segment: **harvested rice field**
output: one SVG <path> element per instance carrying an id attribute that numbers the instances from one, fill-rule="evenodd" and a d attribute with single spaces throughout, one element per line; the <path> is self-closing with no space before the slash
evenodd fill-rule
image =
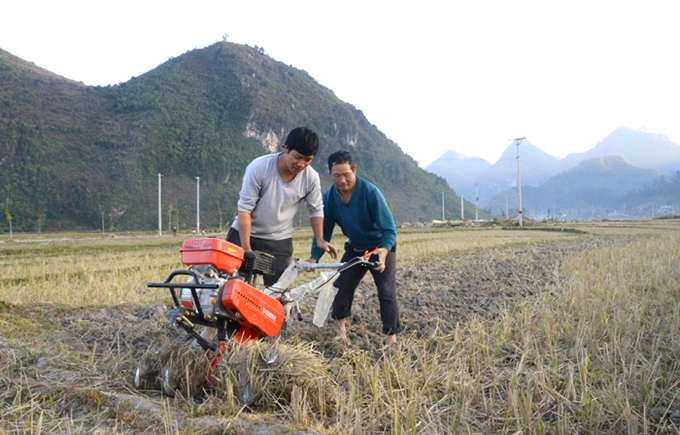
<path id="1" fill-rule="evenodd" d="M 184 238 L 134 234 L 99 235 L 95 234 L 0 235 L 0 262 L 4 275 L 0 285 L 0 434 L 29 433 L 100 434 L 319 434 L 678 433 L 680 414 L 680 219 L 650 221 L 531 224 L 524 228 L 498 225 L 408 229 L 399 231 L 397 283 L 402 331 L 397 345 L 383 350 L 378 300 L 372 279 L 368 273 L 356 293 L 346 341 L 337 340 L 333 320 L 320 329 L 311 323 L 316 299 L 310 295 L 300 302 L 301 320 L 289 319 L 282 335 L 242 345 L 230 341 L 216 371 L 216 383 L 210 388 L 205 375 L 212 353 L 191 347 L 192 339 L 181 329 L 171 326 L 166 314 L 172 302 L 168 290 L 146 288 L 147 281 L 163 281 L 172 270 L 183 268 L 178 250 Z M 295 236 L 296 256 L 307 258 L 311 238 L 310 230 L 300 229 Z M 340 234 L 333 241 L 338 247 L 344 242 Z M 313 280 L 314 272 L 297 280 Z"/>

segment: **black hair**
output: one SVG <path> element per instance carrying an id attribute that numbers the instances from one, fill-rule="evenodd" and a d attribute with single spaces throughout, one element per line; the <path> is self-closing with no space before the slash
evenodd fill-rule
<path id="1" fill-rule="evenodd" d="M 290 131 L 287 137 L 284 145 L 288 147 L 288 152 L 295 150 L 305 156 L 315 156 L 319 148 L 319 140 L 317 134 L 313 131 L 305 127 L 299 127 Z"/>
<path id="2" fill-rule="evenodd" d="M 342 150 L 332 153 L 328 158 L 328 164 L 329 172 L 331 172 L 334 165 L 339 164 L 348 164 L 353 170 L 354 166 L 352 155 L 347 151 Z"/>

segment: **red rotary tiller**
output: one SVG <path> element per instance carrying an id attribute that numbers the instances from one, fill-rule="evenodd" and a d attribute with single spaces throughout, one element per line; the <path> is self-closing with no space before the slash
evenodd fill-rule
<path id="1" fill-rule="evenodd" d="M 185 239 L 181 249 L 181 261 L 189 270 L 174 270 L 164 282 L 150 282 L 148 288 L 169 288 L 174 305 L 170 307 L 167 316 L 173 326 L 179 326 L 192 336 L 201 347 L 214 353 L 206 374 L 209 386 L 213 386 L 215 381 L 213 373 L 226 349 L 226 340 L 232 338 L 240 344 L 263 337 L 273 337 L 281 331 L 286 317 L 290 316 L 293 306 L 297 307 L 298 301 L 307 293 L 319 293 L 314 319 L 314 325 L 322 326 L 337 290 L 331 285 L 342 271 L 357 265 L 374 267 L 375 263 L 367 260 L 376 250 L 371 251 L 346 263 L 327 263 L 315 264 L 293 260 L 276 284 L 261 290 L 256 288 L 254 282 L 257 275 L 273 274 L 273 257 L 266 253 L 256 251 L 246 252 L 240 247 L 218 238 Z M 325 269 L 315 280 L 289 290 L 298 272 Z M 218 344 L 214 343 L 203 337 L 196 329 L 196 324 L 216 329 Z M 140 385 L 138 368 L 135 378 L 135 386 Z M 178 277 L 184 277 L 186 282 L 173 282 Z M 298 320 L 302 319 L 298 308 Z"/>

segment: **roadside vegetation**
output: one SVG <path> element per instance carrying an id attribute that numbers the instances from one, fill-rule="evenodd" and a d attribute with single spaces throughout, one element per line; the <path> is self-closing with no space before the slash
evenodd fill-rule
<path id="1" fill-rule="evenodd" d="M 0 283 L 0 433 L 203 433 L 438 434 L 461 433 L 678 433 L 680 421 L 680 307 L 680 221 L 669 219 L 645 222 L 608 222 L 571 225 L 576 231 L 506 231 L 499 228 L 471 229 L 415 229 L 401 231 L 398 238 L 400 306 L 405 330 L 397 347 L 382 350 L 372 279 L 360 285 L 350 326 L 350 344 L 336 342 L 332 323 L 319 330 L 311 325 L 312 299 L 301 306 L 305 320 L 289 326 L 285 340 L 265 340 L 245 346 L 231 345 L 220 363 L 218 384 L 207 392 L 204 376 L 209 357 L 191 349 L 185 333 L 170 327 L 164 313 L 170 300 L 166 290 L 146 288 L 146 282 L 163 280 L 173 270 L 181 267 L 179 252 L 182 237 L 70 235 L 0 238 L 0 263 L 4 275 Z M 306 259 L 312 234 L 303 230 L 295 236 L 296 255 Z M 177 391 L 173 398 L 161 394 L 160 373 L 168 367 Z M 137 390 L 132 382 L 136 368 L 141 367 L 144 384 Z"/>

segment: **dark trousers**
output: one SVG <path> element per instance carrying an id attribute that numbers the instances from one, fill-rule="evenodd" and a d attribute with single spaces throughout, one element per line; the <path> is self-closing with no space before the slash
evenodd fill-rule
<path id="1" fill-rule="evenodd" d="M 358 266 L 352 267 L 341 273 L 334 286 L 338 288 L 338 292 L 334 300 L 331 318 L 336 319 L 343 319 L 351 316 L 351 309 L 355 291 L 366 272 L 370 270 L 377 288 L 380 307 L 380 314 L 383 326 L 382 333 L 389 335 L 401 333 L 402 329 L 399 320 L 399 313 L 396 289 L 396 245 L 388 254 L 385 261 L 386 266 L 384 271 L 380 273 L 365 267 Z M 345 251 L 340 262 L 346 262 L 355 257 L 361 256 L 364 252 L 357 252 L 346 242 Z M 378 255 L 374 254 L 369 260 L 378 261 Z"/>
<path id="2" fill-rule="evenodd" d="M 293 243 L 291 238 L 280 240 L 269 240 L 251 236 L 250 240 L 251 248 L 255 251 L 265 252 L 275 257 L 274 264 L 274 275 L 263 275 L 265 286 L 270 286 L 276 283 L 289 264 L 293 253 Z M 240 233 L 235 228 L 230 228 L 226 238 L 227 241 L 241 247 Z"/>

